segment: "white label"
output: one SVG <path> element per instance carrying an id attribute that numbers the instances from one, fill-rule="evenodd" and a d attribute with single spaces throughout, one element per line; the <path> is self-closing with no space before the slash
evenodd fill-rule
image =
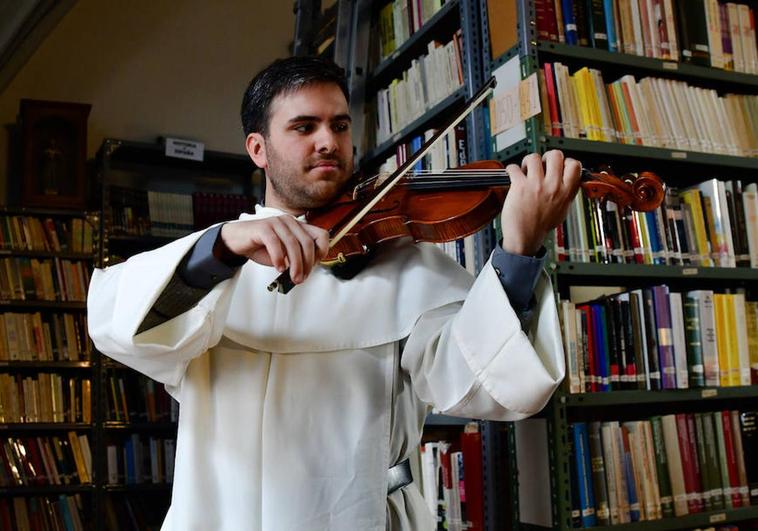
<path id="1" fill-rule="evenodd" d="M 662 66 L 664 70 L 678 70 L 678 63 L 674 62 L 670 62 L 666 61 L 667 62 L 663 62 Z"/>
<path id="2" fill-rule="evenodd" d="M 541 105 L 539 93 L 537 74 L 535 72 L 527 78 L 521 81 L 519 85 L 519 100 L 520 120 L 524 121 L 541 112 Z"/>
<path id="3" fill-rule="evenodd" d="M 193 160 L 199 161 L 203 161 L 204 155 L 204 143 L 188 140 L 172 138 L 165 138 L 165 156 L 170 157 Z"/>
<path id="4" fill-rule="evenodd" d="M 709 398 L 718 396 L 718 390 L 716 389 L 703 389 L 701 393 L 701 397 L 704 398 Z"/>
<path id="5" fill-rule="evenodd" d="M 671 158 L 680 159 L 685 159 L 687 158 L 687 154 L 686 152 L 682 152 L 672 151 L 671 154 Z"/>
<path id="6" fill-rule="evenodd" d="M 697 268 L 693 268 L 689 267 L 691 268 L 683 268 L 682 270 L 682 274 L 685 275 L 690 276 L 697 275 L 699 274 L 699 270 Z"/>
<path id="7" fill-rule="evenodd" d="M 712 515 L 709 518 L 709 522 L 712 523 L 721 522 L 726 521 L 726 513 L 720 513 Z"/>

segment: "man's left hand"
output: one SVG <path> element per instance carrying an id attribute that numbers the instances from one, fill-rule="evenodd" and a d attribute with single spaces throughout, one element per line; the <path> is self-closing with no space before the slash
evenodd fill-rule
<path id="1" fill-rule="evenodd" d="M 536 153 L 529 154 L 523 159 L 521 167 L 511 163 L 507 168 L 511 183 L 501 215 L 503 237 L 502 244 L 503 249 L 510 253 L 531 256 L 538 252 L 548 232 L 565 220 L 570 205 L 579 187 L 581 168 L 579 161 L 565 157 L 560 150 L 550 150 L 541 157 Z"/>

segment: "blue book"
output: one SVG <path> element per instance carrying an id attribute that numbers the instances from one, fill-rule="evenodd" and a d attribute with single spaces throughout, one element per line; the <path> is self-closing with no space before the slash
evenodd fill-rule
<path id="1" fill-rule="evenodd" d="M 659 238 L 659 233 L 656 212 L 645 212 L 648 236 L 651 247 L 651 252 L 653 255 L 653 264 L 666 264 L 666 258 L 662 255 L 663 248 L 662 243 Z"/>
<path id="2" fill-rule="evenodd" d="M 610 391 L 610 363 L 608 354 L 606 334 L 604 320 L 602 314 L 604 310 L 601 304 L 592 304 L 591 308 L 593 323 L 593 331 L 595 347 L 596 365 L 599 371 L 599 380 L 598 391 Z"/>
<path id="3" fill-rule="evenodd" d="M 604 6 L 604 12 L 606 24 L 606 29 L 608 40 L 608 50 L 612 52 L 618 52 L 619 48 L 618 37 L 615 30 L 615 17 L 613 8 L 614 0 L 603 0 Z"/>
<path id="4" fill-rule="evenodd" d="M 636 522 L 640 520 L 641 515 L 639 499 L 637 494 L 631 455 L 630 442 L 628 436 L 628 429 L 622 428 L 621 434 L 623 442 L 623 460 L 624 472 L 626 476 L 627 493 L 628 497 L 630 513 L 630 518 L 632 522 Z"/>
<path id="5" fill-rule="evenodd" d="M 64 525 L 66 531 L 76 531 L 72 515 L 70 514 L 69 507 L 66 497 L 66 495 L 62 494 L 59 497 L 57 504 L 59 509 L 59 513 L 62 517 Z"/>
<path id="6" fill-rule="evenodd" d="M 594 491 L 592 480 L 589 441 L 586 423 L 579 422 L 572 425 L 575 458 L 580 511 L 582 527 L 587 528 L 597 526 L 595 510 Z"/>
<path id="7" fill-rule="evenodd" d="M 126 439 L 124 447 L 125 452 L 126 470 L 126 484 L 136 484 L 135 455 L 135 450 L 133 445 L 131 439 Z"/>
<path id="8" fill-rule="evenodd" d="M 420 135 L 412 138 L 410 142 L 411 146 L 411 150 L 412 154 L 418 153 L 423 144 L 423 139 Z M 419 172 L 423 171 L 423 158 L 417 162 L 414 166 L 412 171 Z"/>
<path id="9" fill-rule="evenodd" d="M 578 45 L 578 35 L 576 22 L 574 16 L 574 0 L 561 0 L 562 11 L 564 24 L 565 43 L 571 45 Z"/>

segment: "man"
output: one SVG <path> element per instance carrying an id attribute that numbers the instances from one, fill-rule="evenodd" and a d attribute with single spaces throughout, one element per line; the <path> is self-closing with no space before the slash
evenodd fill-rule
<path id="1" fill-rule="evenodd" d="M 407 459 L 417 447 L 425 417 L 432 405 L 448 414 L 499 420 L 521 419 L 541 409 L 564 375 L 564 363 L 557 314 L 549 280 L 541 271 L 542 238 L 564 218 L 578 185 L 580 165 L 556 151 L 540 156 L 526 156 L 522 167 L 509 166 L 512 185 L 502 212 L 504 241 L 475 281 L 433 245 L 401 242 L 386 246 L 363 271 L 350 280 L 339 279 L 317 264 L 329 245 L 326 233 L 297 219 L 305 210 L 330 203 L 352 174 L 351 124 L 343 72 L 336 65 L 311 58 L 293 58 L 276 62 L 253 79 L 243 99 L 242 116 L 248 154 L 267 174 L 266 206 L 256 206 L 256 213 L 191 235 L 93 275 L 88 304 L 91 336 L 99 350 L 163 383 L 181 405 L 172 503 L 163 530 L 432 530 L 435 524 L 414 482 L 407 475 Z M 288 267 L 296 287 L 287 295 L 267 292 L 266 286 Z"/>

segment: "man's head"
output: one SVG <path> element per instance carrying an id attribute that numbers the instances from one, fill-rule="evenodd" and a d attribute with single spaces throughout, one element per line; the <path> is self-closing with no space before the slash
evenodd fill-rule
<path id="1" fill-rule="evenodd" d="M 296 213 L 323 205 L 332 200 L 352 174 L 352 142 L 347 89 L 343 70 L 331 62 L 315 58 L 294 57 L 277 61 L 262 71 L 250 82 L 243 99 L 241 113 L 243 127 L 246 135 L 246 148 L 254 162 L 265 170 L 268 182 L 266 204 Z"/>

